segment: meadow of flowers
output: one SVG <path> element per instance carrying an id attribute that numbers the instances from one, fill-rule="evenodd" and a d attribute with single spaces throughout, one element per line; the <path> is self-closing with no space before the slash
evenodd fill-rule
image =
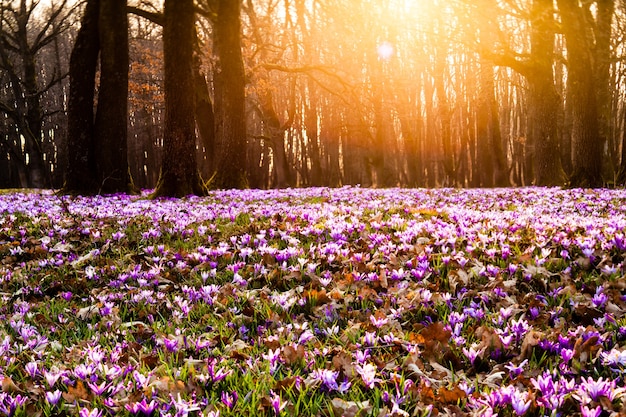
<path id="1" fill-rule="evenodd" d="M 5 192 L 0 198 L 0 416 L 106 416 L 418 416 L 435 415 L 474 416 L 557 415 L 608 416 L 626 414 L 626 266 L 626 190 L 569 190 L 538 188 L 479 190 L 377 190 L 348 187 L 269 191 L 221 191 L 204 198 L 148 200 L 147 196 L 61 197 L 49 192 Z"/>

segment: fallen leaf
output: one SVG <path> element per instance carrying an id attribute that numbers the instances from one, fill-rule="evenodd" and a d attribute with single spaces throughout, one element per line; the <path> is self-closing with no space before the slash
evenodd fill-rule
<path id="1" fill-rule="evenodd" d="M 544 337 L 544 333 L 534 330 L 529 330 L 526 334 L 522 342 L 521 350 L 520 354 L 517 359 L 521 360 L 526 359 L 531 357 L 534 347 L 537 346 Z"/>
<path id="2" fill-rule="evenodd" d="M 310 305 L 315 306 L 323 305 L 331 301 L 329 297 L 324 289 L 320 290 L 310 289 L 312 290 L 307 290 L 303 292 L 303 296 Z"/>
<path id="3" fill-rule="evenodd" d="M 305 350 L 303 345 L 298 344 L 296 348 L 290 345 L 285 346 L 282 352 L 282 356 L 285 361 L 286 365 L 292 365 L 299 362 L 303 360 L 305 356 Z"/>
<path id="4" fill-rule="evenodd" d="M 332 358 L 332 363 L 335 370 L 343 372 L 347 376 L 351 377 L 354 373 L 354 369 L 353 365 L 352 356 L 348 353 L 344 351 L 341 351 Z"/>
<path id="5" fill-rule="evenodd" d="M 277 383 L 274 386 L 274 391 L 278 393 L 281 393 L 288 390 L 291 390 L 298 387 L 300 379 L 298 376 L 293 376 L 275 382 Z"/>
<path id="6" fill-rule="evenodd" d="M 15 384 L 11 378 L 7 376 L 3 376 L 1 384 L 2 392 L 9 393 L 22 392 L 19 387 Z"/>
<path id="7" fill-rule="evenodd" d="M 461 389 L 457 386 L 453 386 L 455 387 L 451 388 L 441 387 L 437 391 L 436 401 L 446 404 L 454 404 L 458 402 L 458 401 L 467 397 L 467 394 Z"/>
<path id="8" fill-rule="evenodd" d="M 62 396 L 66 402 L 71 403 L 80 400 L 89 401 L 90 394 L 85 387 L 82 381 L 78 380 L 74 387 L 70 386 L 67 392 L 62 393 Z"/>
<path id="9" fill-rule="evenodd" d="M 586 363 L 600 348 L 600 344 L 598 344 L 599 337 L 596 334 L 583 341 L 583 337 L 580 337 L 576 340 L 574 348 L 574 358 L 578 359 L 582 363 Z"/>
<path id="10" fill-rule="evenodd" d="M 95 316 L 97 314 L 99 314 L 100 309 L 101 305 L 98 303 L 93 305 L 82 308 L 78 311 L 76 315 L 78 319 L 84 320 L 88 320 Z"/>
<path id="11" fill-rule="evenodd" d="M 340 398 L 334 398 L 331 402 L 333 414 L 336 417 L 360 417 L 368 415 L 371 413 L 372 408 L 368 401 L 360 402 L 346 401 Z"/>

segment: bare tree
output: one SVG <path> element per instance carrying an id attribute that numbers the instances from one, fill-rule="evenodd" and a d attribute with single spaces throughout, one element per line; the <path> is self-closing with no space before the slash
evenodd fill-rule
<path id="1" fill-rule="evenodd" d="M 19 168 L 25 180 L 21 185 L 31 187 L 51 187 L 50 166 L 46 161 L 52 160 L 53 155 L 45 155 L 42 131 L 42 125 L 46 116 L 46 112 L 41 103 L 41 96 L 62 80 L 65 74 L 58 71 L 47 80 L 40 79 L 37 60 L 41 51 L 67 29 L 71 9 L 66 6 L 67 0 L 52 4 L 48 10 L 44 11 L 37 1 L 20 0 L 3 4 L 0 10 L 0 69 L 7 75 L 12 93 L 10 99 L 0 101 L 0 111 L 6 114 L 15 124 L 19 133 L 24 139 L 24 151 L 7 141 L 2 144 L 20 164 Z M 36 8 L 42 16 L 39 21 L 36 15 Z"/>

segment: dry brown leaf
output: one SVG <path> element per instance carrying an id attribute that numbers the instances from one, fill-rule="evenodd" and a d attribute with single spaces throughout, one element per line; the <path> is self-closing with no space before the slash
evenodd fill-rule
<path id="1" fill-rule="evenodd" d="M 2 392 L 9 393 L 22 392 L 19 387 L 15 384 L 11 378 L 7 376 L 4 376 L 1 384 Z"/>
<path id="2" fill-rule="evenodd" d="M 500 338 L 496 332 L 492 329 L 488 327 L 484 326 L 480 326 L 476 331 L 476 335 L 482 340 L 476 350 L 479 351 L 484 351 L 485 355 L 490 352 L 500 349 L 503 349 L 503 345 Z"/>
<path id="3" fill-rule="evenodd" d="M 278 393 L 293 389 L 295 386 L 297 389 L 297 385 L 299 378 L 296 376 L 292 376 L 294 377 L 289 377 L 275 382 L 277 383 L 274 386 L 274 391 Z"/>
<path id="4" fill-rule="evenodd" d="M 333 368 L 338 371 L 342 371 L 345 375 L 350 376 L 354 375 L 354 371 L 352 357 L 348 352 L 342 351 L 335 355 L 332 360 Z"/>
<path id="5" fill-rule="evenodd" d="M 437 341 L 443 343 L 447 343 L 450 339 L 451 335 L 450 331 L 445 329 L 445 326 L 443 322 L 436 322 L 429 325 L 420 332 L 427 341 L 432 340 Z"/>
<path id="6" fill-rule="evenodd" d="M 458 401 L 467 397 L 467 394 L 461 389 L 457 386 L 450 389 L 445 387 L 438 388 L 437 394 L 436 401 L 446 404 L 454 404 L 458 402 Z"/>
<path id="7" fill-rule="evenodd" d="M 521 351 L 518 357 L 519 360 L 527 359 L 531 357 L 534 347 L 538 345 L 545 335 L 541 332 L 534 330 L 529 330 L 526 334 L 522 342 Z"/>
<path id="8" fill-rule="evenodd" d="M 184 393 L 188 391 L 187 386 L 183 381 L 179 380 L 174 381 L 170 377 L 166 376 L 162 376 L 153 380 L 146 388 L 144 391 L 144 395 L 148 396 L 155 390 L 160 392 L 169 393 L 175 396 L 179 393 Z"/>
<path id="9" fill-rule="evenodd" d="M 598 343 L 599 338 L 596 334 L 584 341 L 582 337 L 580 337 L 576 340 L 574 348 L 574 357 L 582 363 L 586 363 L 601 347 Z"/>
<path id="10" fill-rule="evenodd" d="M 360 402 L 346 401 L 340 398 L 334 398 L 331 402 L 333 414 L 336 417 L 361 417 L 371 414 L 372 407 L 369 403 L 369 401 Z"/>
<path id="11" fill-rule="evenodd" d="M 296 349 L 292 345 L 288 345 L 283 348 L 282 356 L 285 361 L 286 365 L 292 365 L 299 362 L 303 360 L 305 356 L 305 350 L 303 345 L 297 345 Z"/>
<path id="12" fill-rule="evenodd" d="M 311 289 L 303 292 L 303 295 L 307 302 L 313 306 L 323 305 L 327 303 L 331 300 L 324 289 L 320 290 Z"/>
<path id="13" fill-rule="evenodd" d="M 67 392 L 62 393 L 62 398 L 63 397 L 65 401 L 71 403 L 80 400 L 89 401 L 90 397 L 90 394 L 85 387 L 82 381 L 77 381 L 74 387 L 69 387 Z"/>

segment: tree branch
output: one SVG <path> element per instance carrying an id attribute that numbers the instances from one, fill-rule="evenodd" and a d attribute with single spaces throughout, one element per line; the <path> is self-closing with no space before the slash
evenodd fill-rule
<path id="1" fill-rule="evenodd" d="M 157 25 L 162 26 L 164 25 L 164 17 L 163 13 L 152 12 L 132 6 L 127 6 L 127 12 L 144 18 Z"/>

